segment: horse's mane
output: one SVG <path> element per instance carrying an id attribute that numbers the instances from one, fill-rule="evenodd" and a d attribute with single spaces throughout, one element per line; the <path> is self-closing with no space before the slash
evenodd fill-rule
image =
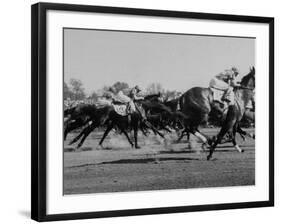
<path id="1" fill-rule="evenodd" d="M 160 91 L 158 94 L 154 94 L 148 95 L 143 98 L 146 100 L 150 100 L 154 98 L 159 98 L 161 94 L 160 95 Z"/>

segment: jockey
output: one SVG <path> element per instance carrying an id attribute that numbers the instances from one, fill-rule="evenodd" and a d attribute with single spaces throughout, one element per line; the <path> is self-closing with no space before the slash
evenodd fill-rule
<path id="1" fill-rule="evenodd" d="M 233 104 L 234 102 L 234 95 L 233 88 L 236 86 L 238 86 L 237 80 L 236 79 L 239 73 L 238 69 L 235 67 L 233 67 L 229 70 L 225 70 L 225 71 L 220 73 L 217 75 L 212 79 L 211 80 L 208 86 L 214 90 L 224 91 L 222 92 L 224 92 L 220 100 L 227 103 L 228 104 Z"/>
<path id="2" fill-rule="evenodd" d="M 130 104 L 131 110 L 136 111 L 137 109 L 136 105 L 135 105 L 134 101 L 141 100 L 145 99 L 144 98 L 144 97 L 138 95 L 141 91 L 140 87 L 137 84 L 136 86 L 132 88 L 129 94 L 130 100 L 131 98 Z M 139 109 L 138 112 L 140 112 Z"/>
<path id="3" fill-rule="evenodd" d="M 96 103 L 96 104 L 98 107 L 102 107 L 107 105 L 111 105 L 112 103 L 112 93 L 105 93 L 100 97 L 98 97 L 98 99 Z"/>
<path id="4" fill-rule="evenodd" d="M 138 111 L 134 102 L 135 100 L 139 100 L 144 99 L 143 97 L 139 96 L 138 97 L 138 93 L 142 90 L 137 86 L 136 86 L 132 88 L 129 93 L 129 96 L 125 95 L 123 91 L 121 90 L 116 94 L 115 95 L 116 91 L 115 87 L 112 87 L 108 90 L 111 92 L 113 100 L 127 105 L 127 113 L 130 115 L 134 112 Z"/>

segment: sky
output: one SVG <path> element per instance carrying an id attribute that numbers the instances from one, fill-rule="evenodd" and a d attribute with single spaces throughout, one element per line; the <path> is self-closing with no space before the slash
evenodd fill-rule
<path id="1" fill-rule="evenodd" d="M 84 86 L 86 93 L 89 94 L 101 88 L 106 85 L 111 85 L 118 81 L 126 82 L 131 86 L 138 85 L 144 90 L 150 83 L 160 83 L 164 89 L 181 91 L 185 91 L 195 86 L 208 87 L 210 79 L 220 72 L 233 66 L 237 67 L 240 71 L 241 77 L 249 72 L 249 67 L 255 65 L 255 39 L 248 38 L 206 36 L 179 34 L 168 34 L 98 30 L 68 29 L 64 29 L 64 80 L 68 83 L 71 78 L 80 79 Z"/>

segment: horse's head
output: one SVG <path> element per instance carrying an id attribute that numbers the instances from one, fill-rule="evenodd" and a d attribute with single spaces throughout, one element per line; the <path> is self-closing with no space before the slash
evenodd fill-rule
<path id="1" fill-rule="evenodd" d="M 254 66 L 250 68 L 250 72 L 241 79 L 241 87 L 249 88 L 251 89 L 255 89 L 255 68 Z"/>

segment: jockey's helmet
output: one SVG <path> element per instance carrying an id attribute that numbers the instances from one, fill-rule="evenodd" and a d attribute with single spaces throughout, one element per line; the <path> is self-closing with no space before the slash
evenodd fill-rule
<path id="1" fill-rule="evenodd" d="M 141 90 L 139 86 L 137 84 L 134 88 L 138 91 L 136 92 L 140 92 Z"/>
<path id="2" fill-rule="evenodd" d="M 113 86 L 111 87 L 107 90 L 113 93 L 117 92 L 116 91 L 116 88 Z"/>
<path id="3" fill-rule="evenodd" d="M 236 77 L 239 73 L 239 70 L 235 67 L 233 66 L 231 69 L 235 75 Z"/>

